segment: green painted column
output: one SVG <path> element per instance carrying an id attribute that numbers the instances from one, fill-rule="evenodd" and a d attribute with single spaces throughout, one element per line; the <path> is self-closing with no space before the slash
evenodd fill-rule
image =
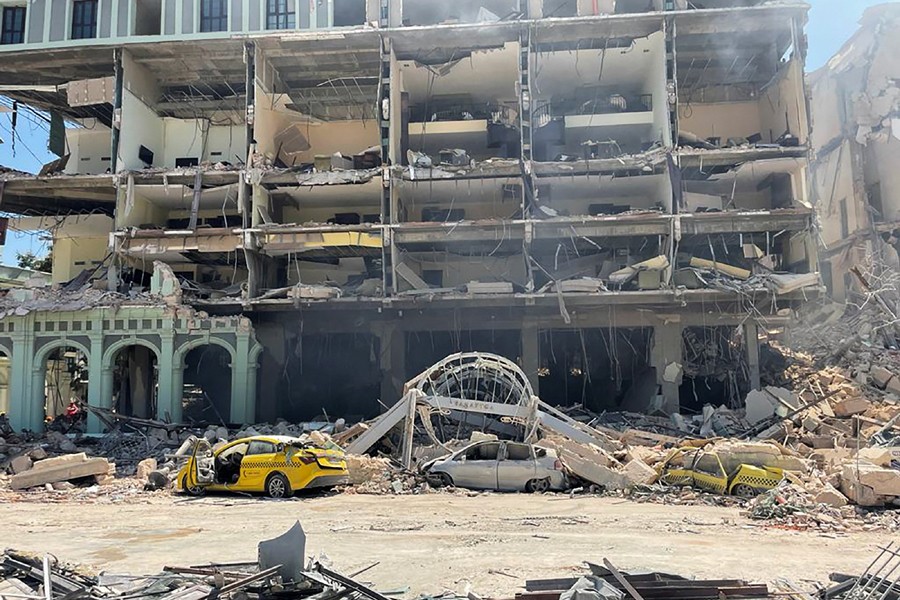
<path id="1" fill-rule="evenodd" d="M 96 332 L 90 336 L 90 354 L 88 358 L 88 405 L 103 408 L 109 408 L 111 404 L 112 384 L 112 372 L 110 366 L 108 387 L 106 387 L 107 371 L 108 366 L 103 364 L 103 336 L 99 328 L 100 323 L 95 323 L 94 328 Z M 99 419 L 89 411 L 88 414 L 87 433 L 102 433 L 102 425 Z"/>
<path id="2" fill-rule="evenodd" d="M 248 369 L 248 381 L 247 386 L 248 400 L 245 404 L 245 415 L 244 422 L 248 424 L 253 424 L 256 420 L 256 399 L 258 368 L 257 362 L 250 362 Z"/>
<path id="3" fill-rule="evenodd" d="M 32 362 L 30 373 L 31 383 L 29 396 L 30 400 L 27 412 L 28 415 L 26 428 L 35 431 L 43 431 L 42 425 L 46 415 L 45 405 L 46 397 L 45 384 L 46 378 L 45 369 L 39 364 Z"/>
<path id="4" fill-rule="evenodd" d="M 175 421 L 174 397 L 173 378 L 175 369 L 176 369 L 174 352 L 174 323 L 165 320 L 161 340 L 160 356 L 158 357 L 157 406 L 157 418 L 165 420 L 167 414 Z"/>
<path id="5" fill-rule="evenodd" d="M 34 429 L 36 425 L 30 422 L 31 414 L 30 408 L 32 396 L 33 332 L 32 319 L 13 319 L 15 330 L 11 336 L 13 343 L 11 350 L 9 396 L 10 400 L 9 415 L 11 425 L 15 430 Z"/>

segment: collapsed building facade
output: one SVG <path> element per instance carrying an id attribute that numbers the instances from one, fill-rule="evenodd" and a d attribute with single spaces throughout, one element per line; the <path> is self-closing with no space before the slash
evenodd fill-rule
<path id="1" fill-rule="evenodd" d="M 851 267 L 865 267 L 873 257 L 876 265 L 900 271 L 898 251 L 900 212 L 900 160 L 900 88 L 897 83 L 897 36 L 900 31 L 900 8 L 894 2 L 868 8 L 860 22 L 860 28 L 824 66 L 810 75 L 814 154 L 812 163 L 813 195 L 821 225 L 821 243 L 822 277 L 832 297 L 842 301 L 855 291 L 864 292 L 863 283 L 851 274 Z"/>
<path id="2" fill-rule="evenodd" d="M 15 427 L 37 428 L 72 396 L 133 416 L 238 422 L 330 416 L 371 417 L 399 400 L 408 377 L 452 352 L 478 350 L 503 355 L 521 366 L 536 393 L 551 405 L 581 404 L 595 410 L 697 410 L 706 402 L 735 405 L 760 384 L 760 333 L 787 321 L 792 308 L 818 292 L 816 245 L 807 187 L 808 116 L 804 80 L 806 3 L 744 0 L 486 0 L 446 3 L 429 0 L 203 0 L 38 0 L 4 7 L 0 85 L 20 110 L 30 107 L 50 114 L 50 145 L 61 158 L 37 175 L 5 173 L 0 207 L 23 216 L 18 226 L 52 232 L 55 280 L 65 298 L 23 289 L 0 321 L 0 351 L 10 359 L 8 412 Z M 54 361 L 61 362 L 65 386 L 51 382 Z"/>

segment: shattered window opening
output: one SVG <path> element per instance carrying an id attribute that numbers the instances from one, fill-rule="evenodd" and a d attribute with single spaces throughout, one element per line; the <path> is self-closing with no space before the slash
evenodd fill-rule
<path id="1" fill-rule="evenodd" d="M 97 33 L 97 14 L 98 4 L 97 0 L 74 0 L 73 5 L 71 39 L 89 39 L 96 38 Z"/>
<path id="2" fill-rule="evenodd" d="M 294 29 L 296 26 L 296 15 L 293 7 L 293 3 L 289 0 L 267 0 L 267 29 L 271 30 L 288 29 Z"/>
<path id="3" fill-rule="evenodd" d="M 212 32 L 227 31 L 227 20 L 228 16 L 227 5 L 227 0 L 202 0 L 201 5 L 200 32 Z"/>
<path id="4" fill-rule="evenodd" d="M 0 44 L 18 44 L 24 42 L 26 10 L 26 6 L 7 6 L 3 7 L 2 20 L 2 34 L 0 34 Z"/>

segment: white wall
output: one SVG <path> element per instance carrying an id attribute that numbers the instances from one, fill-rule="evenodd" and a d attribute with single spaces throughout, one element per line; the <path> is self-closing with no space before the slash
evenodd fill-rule
<path id="1" fill-rule="evenodd" d="M 152 166 L 162 166 L 164 159 L 164 131 L 163 120 L 147 105 L 134 94 L 128 90 L 123 90 L 122 118 L 117 167 L 119 171 L 144 169 L 146 165 L 139 158 L 139 149 L 141 144 L 154 152 L 154 162 Z"/>
<path id="2" fill-rule="evenodd" d="M 66 128 L 66 137 L 68 150 L 71 156 L 65 169 L 65 174 L 103 174 L 110 168 L 111 144 L 111 130 L 96 122 L 92 128 Z"/>
<path id="3" fill-rule="evenodd" d="M 244 160 L 246 133 L 245 125 L 211 125 L 206 119 L 189 119 L 163 118 L 164 133 L 163 137 L 164 151 L 163 161 L 159 166 L 174 168 L 177 158 L 196 158 L 200 162 L 227 162 L 235 164 L 240 160 Z M 212 155 L 216 152 L 221 155 Z"/>

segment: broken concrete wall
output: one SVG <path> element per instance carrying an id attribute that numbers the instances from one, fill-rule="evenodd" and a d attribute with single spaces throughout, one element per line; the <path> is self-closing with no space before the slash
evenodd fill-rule
<path id="1" fill-rule="evenodd" d="M 806 112 L 805 92 L 803 77 L 803 61 L 798 55 L 781 65 L 775 81 L 764 88 L 758 101 L 758 105 L 761 133 L 764 141 L 774 142 L 787 131 L 796 136 L 801 144 L 806 144 L 808 135 L 809 124 Z"/>
<path id="2" fill-rule="evenodd" d="M 244 124 L 237 121 L 232 113 L 211 114 L 204 119 L 182 119 L 167 117 L 162 120 L 164 145 L 160 162 L 157 166 L 175 168 L 177 159 L 191 158 L 196 159 L 198 163 L 209 162 L 213 163 L 222 162 L 237 164 L 245 160 L 246 136 L 246 128 Z"/>
<path id="3" fill-rule="evenodd" d="M 108 216 L 98 214 L 94 215 L 74 215 L 63 217 L 25 217 L 15 220 L 15 228 L 21 231 L 38 232 L 44 235 L 49 234 L 51 238 L 53 263 L 52 272 L 52 282 L 57 283 L 69 281 L 86 269 L 93 269 L 102 263 L 109 253 L 109 235 L 113 228 L 113 220 Z"/>
<path id="4" fill-rule="evenodd" d="M 119 171 L 144 169 L 148 166 L 162 166 L 165 148 L 163 120 L 154 111 L 154 107 L 163 94 L 153 74 L 145 67 L 135 61 L 126 49 L 123 53 L 123 87 L 121 129 L 117 166 Z M 153 153 L 153 163 L 148 165 L 138 156 L 142 145 Z"/>
<path id="5" fill-rule="evenodd" d="M 66 127 L 66 145 L 70 156 L 64 170 L 65 174 L 102 174 L 107 172 L 110 168 L 111 130 L 96 120 L 85 121 L 86 128 Z"/>
<path id="6" fill-rule="evenodd" d="M 451 255 L 439 256 L 429 253 L 415 253 L 411 252 L 404 255 L 408 266 L 420 277 L 427 280 L 432 277 L 438 277 L 436 272 L 440 272 L 440 287 L 448 288 L 466 285 L 471 282 L 508 282 L 521 286 L 527 282 L 527 276 L 524 261 L 521 256 L 498 257 L 500 256 L 456 257 Z M 409 283 L 404 281 L 399 283 L 402 290 L 409 289 Z M 432 276 L 429 272 L 435 272 Z"/>
<path id="7" fill-rule="evenodd" d="M 292 102 L 286 94 L 274 94 L 266 92 L 258 84 L 257 89 L 256 120 L 254 124 L 258 152 L 266 157 L 267 163 L 278 159 L 289 166 L 313 163 L 317 155 L 330 156 L 338 152 L 349 158 L 373 146 L 379 145 L 380 137 L 378 123 L 370 112 L 371 108 L 365 107 L 366 119 L 329 121 L 305 118 L 300 112 L 286 108 Z"/>

